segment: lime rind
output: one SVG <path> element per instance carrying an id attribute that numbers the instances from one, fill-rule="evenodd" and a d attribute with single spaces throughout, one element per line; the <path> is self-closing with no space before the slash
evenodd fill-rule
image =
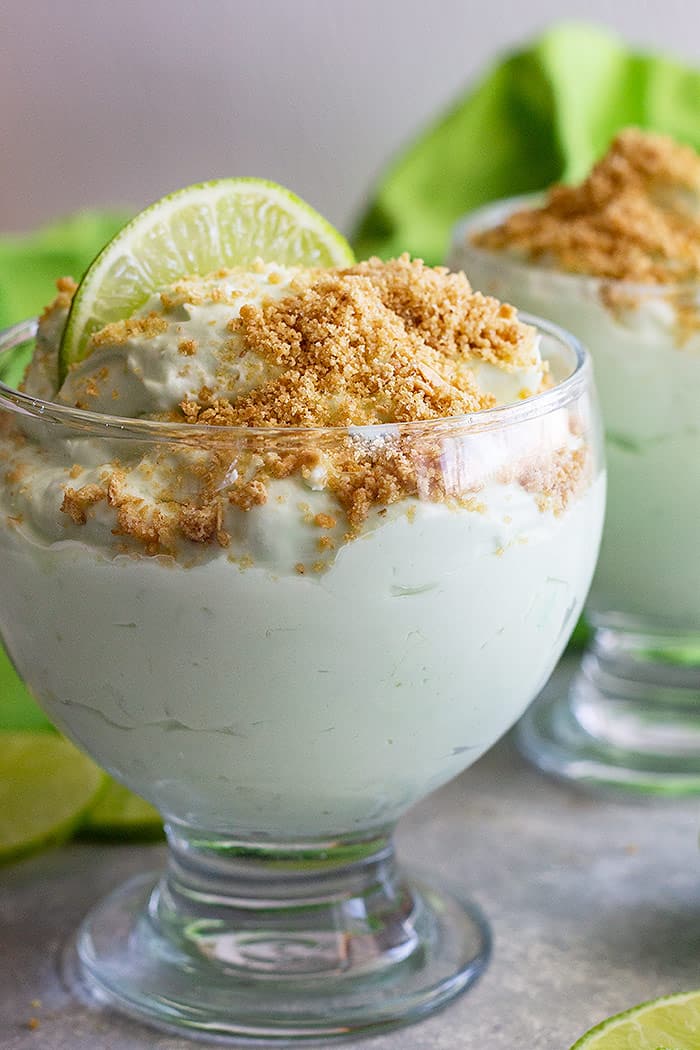
<path id="1" fill-rule="evenodd" d="M 618 1014 L 611 1016 L 589 1030 L 572 1046 L 570 1050 L 668 1050 L 700 1050 L 700 989 L 670 995 L 646 1001 Z M 677 1009 L 693 1002 L 692 1010 Z"/>
<path id="2" fill-rule="evenodd" d="M 251 178 L 217 179 L 190 186 L 160 199 L 133 218 L 101 251 L 86 272 L 73 300 L 61 342 L 60 367 L 62 379 L 71 365 L 84 357 L 90 335 L 107 324 L 127 317 L 144 304 L 154 291 L 190 273 L 203 275 L 223 267 L 250 266 L 256 258 L 291 266 L 323 267 L 351 265 L 355 258 L 347 241 L 322 216 L 292 192 L 270 181 Z"/>
<path id="3" fill-rule="evenodd" d="M 49 732 L 5 731 L 0 733 L 0 863 L 26 856 L 43 848 L 66 841 L 83 822 L 85 817 L 104 789 L 106 776 L 100 768 L 66 739 Z"/>

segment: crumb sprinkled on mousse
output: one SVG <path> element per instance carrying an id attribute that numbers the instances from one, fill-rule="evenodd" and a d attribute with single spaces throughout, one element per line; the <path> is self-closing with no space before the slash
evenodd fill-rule
<path id="1" fill-rule="evenodd" d="M 74 279 L 68 275 L 57 279 L 56 282 L 57 294 L 53 301 L 45 308 L 41 316 L 41 320 L 46 320 L 50 315 L 56 312 L 66 310 L 70 307 L 73 297 L 78 286 Z"/>
<path id="2" fill-rule="evenodd" d="M 243 307 L 229 327 L 242 335 L 245 344 L 281 371 L 277 378 L 236 399 L 186 400 L 180 407 L 187 422 L 218 425 L 273 426 L 342 426 L 415 421 L 459 415 L 494 406 L 495 397 L 480 390 L 466 364 L 476 358 L 514 368 L 524 363 L 531 353 L 536 330 L 518 320 L 515 308 L 472 290 L 464 274 L 429 268 L 407 256 L 385 263 L 376 258 L 344 270 L 319 272 L 314 282 L 288 297 Z"/>
<path id="3" fill-rule="evenodd" d="M 110 343 L 123 343 L 135 336 L 147 339 L 152 338 L 168 330 L 168 323 L 165 319 L 153 311 L 145 317 L 137 317 L 110 323 L 91 336 L 89 345 L 91 350 Z"/>
<path id="4" fill-rule="evenodd" d="M 96 484 L 89 484 L 77 490 L 71 487 L 65 487 L 63 500 L 60 509 L 67 514 L 75 524 L 85 524 L 87 520 L 87 509 L 105 498 L 106 494 L 103 488 Z"/>
<path id="5" fill-rule="evenodd" d="M 605 156 L 595 165 L 584 182 L 576 186 L 557 185 L 551 188 L 542 207 L 521 209 L 508 217 L 501 225 L 474 234 L 473 243 L 490 250 L 510 250 L 529 259 L 567 271 L 639 283 L 663 284 L 700 281 L 700 154 L 664 135 L 628 128 L 617 134 Z"/>
<path id="6" fill-rule="evenodd" d="M 68 530 L 95 521 L 109 527 L 124 551 L 179 555 L 185 544 L 235 546 L 237 526 L 231 512 L 253 512 L 269 503 L 285 505 L 278 484 L 292 478 L 325 494 L 323 510 L 300 509 L 303 522 L 314 530 L 309 549 L 317 554 L 297 566 L 297 572 L 323 572 L 339 546 L 358 535 L 372 512 L 382 514 L 399 501 L 427 500 L 477 512 L 482 505 L 478 488 L 444 470 L 444 443 L 431 428 L 407 431 L 396 425 L 426 422 L 476 413 L 547 388 L 551 382 L 540 356 L 538 332 L 520 320 L 514 307 L 473 290 L 465 275 L 403 256 L 385 263 L 375 258 L 343 269 L 282 269 L 261 262 L 244 271 L 222 269 L 205 276 L 185 276 L 155 294 L 138 315 L 107 325 L 90 336 L 88 356 L 70 371 L 57 397 L 80 407 L 119 400 L 120 389 L 129 396 L 131 359 L 138 384 L 149 369 L 149 383 L 162 383 L 173 354 L 184 390 L 156 410 L 141 410 L 142 417 L 198 426 L 184 450 L 156 443 L 143 459 L 127 464 L 115 460 L 94 473 L 72 462 L 65 467 L 61 507 Z M 587 479 L 588 457 L 565 448 L 546 451 L 541 464 L 535 457 L 500 481 L 518 484 L 535 495 L 541 510 L 559 513 Z M 220 432 L 220 427 L 296 429 L 294 439 L 249 446 Z M 59 283 L 55 309 L 67 310 L 75 285 L 67 278 Z M 339 428 L 328 443 L 319 442 L 315 428 Z M 369 434 L 355 428 L 380 427 Z"/>

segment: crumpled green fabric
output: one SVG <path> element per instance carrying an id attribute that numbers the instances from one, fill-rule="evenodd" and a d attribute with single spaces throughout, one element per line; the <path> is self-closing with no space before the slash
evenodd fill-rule
<path id="1" fill-rule="evenodd" d="M 0 328 L 32 316 L 53 299 L 56 293 L 54 280 L 68 274 L 78 280 L 101 248 L 108 242 L 127 220 L 128 216 L 124 212 L 106 211 L 84 211 L 55 222 L 27 235 L 9 235 L 0 237 Z"/>
<path id="2" fill-rule="evenodd" d="M 78 279 L 102 247 L 121 227 L 129 217 L 121 211 L 85 211 L 61 220 L 30 234 L 0 237 L 0 329 L 34 315 L 56 296 L 55 281 L 58 276 L 71 275 Z M 15 672 L 5 652 L 0 647 L 0 729 L 48 728 L 48 722 Z"/>
<path id="3" fill-rule="evenodd" d="M 589 24 L 564 24 L 552 28 L 528 46 L 501 59 L 442 116 L 393 161 L 379 181 L 352 240 L 359 258 L 374 254 L 388 259 L 406 250 L 434 265 L 445 261 L 452 226 L 460 216 L 491 199 L 539 190 L 554 182 L 581 180 L 618 129 L 630 124 L 665 132 L 700 149 L 700 72 L 671 59 L 632 52 L 611 32 Z"/>

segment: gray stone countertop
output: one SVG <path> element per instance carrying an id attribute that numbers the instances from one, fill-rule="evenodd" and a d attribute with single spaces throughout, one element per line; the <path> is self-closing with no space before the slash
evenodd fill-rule
<path id="1" fill-rule="evenodd" d="M 564 1050 L 594 1022 L 645 999 L 700 986 L 700 805 L 694 801 L 639 804 L 590 797 L 550 781 L 527 766 L 507 739 L 460 777 L 418 806 L 402 821 L 397 841 L 403 860 L 431 867 L 482 905 L 494 934 L 493 959 L 481 980 L 444 1011 L 416 1025 L 349 1045 L 375 1050 Z M 0 1049 L 7 1050 L 189 1050 L 199 1044 L 155 1032 L 107 1011 L 89 1010 L 72 999 L 61 983 L 57 964 L 64 943 L 87 909 L 111 888 L 134 873 L 161 865 L 164 847 L 73 844 L 0 870 Z M 567 668 L 557 672 L 548 689 L 563 688 Z M 31 1016 L 41 1023 L 32 1031 L 27 1024 Z"/>

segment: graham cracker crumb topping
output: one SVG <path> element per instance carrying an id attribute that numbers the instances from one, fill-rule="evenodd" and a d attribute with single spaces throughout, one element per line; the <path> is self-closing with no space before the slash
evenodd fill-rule
<path id="1" fill-rule="evenodd" d="M 463 459 L 459 434 L 439 428 L 395 426 L 460 416 L 492 407 L 497 400 L 480 388 L 475 377 L 482 365 L 508 372 L 532 369 L 538 362 L 536 330 L 520 321 L 514 308 L 472 290 L 464 274 L 429 268 L 405 255 L 388 263 L 373 259 L 345 269 L 287 272 L 283 297 L 271 277 L 262 301 L 227 310 L 250 276 L 222 270 L 217 278 L 226 284 L 218 309 L 220 374 L 196 370 L 210 349 L 205 334 L 197 339 L 157 312 L 108 325 L 92 337 L 92 349 L 175 332 L 173 343 L 161 339 L 152 352 L 159 355 L 164 347 L 178 352 L 177 368 L 192 369 L 192 386 L 180 385 L 170 404 L 192 390 L 177 406 L 150 417 L 211 428 L 205 432 L 184 427 L 185 441 L 156 442 L 136 458 L 115 459 L 94 470 L 68 460 L 64 466 L 62 510 L 66 525 L 111 528 L 118 551 L 185 557 L 194 544 L 231 548 L 231 558 L 243 567 L 248 557 L 238 512 L 273 514 L 284 501 L 276 483 L 293 477 L 322 495 L 299 504 L 292 485 L 286 513 L 312 530 L 296 572 L 309 575 L 326 570 L 337 547 L 357 536 L 370 515 L 386 515 L 389 506 L 404 501 L 408 521 L 418 501 L 443 502 L 454 510 L 483 511 L 481 465 Z M 586 481 L 589 466 L 585 449 L 576 454 L 566 447 L 549 451 L 540 464 L 529 455 L 496 481 L 515 482 L 534 493 L 544 510 L 559 512 Z M 183 279 L 160 296 L 166 310 L 184 297 L 208 296 L 218 275 Z M 96 361 L 80 393 L 94 399 L 98 382 L 111 389 L 111 372 Z M 226 381 L 239 369 L 260 380 L 257 386 Z M 302 428 L 293 433 L 254 435 L 252 428 Z M 260 300 L 258 277 L 244 295 Z M 338 427 L 335 433 L 320 436 L 307 428 Z M 232 437 L 219 428 L 232 426 L 242 429 Z"/>
<path id="2" fill-rule="evenodd" d="M 56 280 L 57 295 L 52 302 L 45 307 L 39 321 L 44 322 L 56 311 L 65 311 L 69 309 L 74 295 L 78 285 L 71 276 L 63 276 Z"/>
<path id="3" fill-rule="evenodd" d="M 530 362 L 536 331 L 518 320 L 515 308 L 472 290 L 465 276 L 440 268 L 432 269 L 406 255 L 387 263 L 375 259 L 344 270 L 319 271 L 315 280 L 286 298 L 241 307 L 240 316 L 229 321 L 229 330 L 240 334 L 246 347 L 280 370 L 276 378 L 233 400 L 186 399 L 180 407 L 188 423 L 261 427 L 341 426 L 425 420 L 469 413 L 494 406 L 495 398 L 479 389 L 466 363 L 477 358 L 511 370 Z"/>
<path id="4" fill-rule="evenodd" d="M 639 283 L 666 284 L 700 280 L 700 154 L 666 136 L 628 127 L 616 136 L 604 157 L 594 166 L 586 180 L 578 186 L 556 185 L 549 190 L 543 207 L 522 209 L 508 217 L 502 225 L 474 234 L 473 243 L 490 250 L 514 250 L 532 260 L 555 265 L 567 271 Z"/>
<path id="5" fill-rule="evenodd" d="M 122 345 L 134 337 L 149 339 L 168 330 L 168 324 L 167 320 L 155 312 L 151 312 L 147 316 L 131 318 L 108 324 L 90 336 L 89 349 L 92 350 L 106 344 Z"/>
<path id="6" fill-rule="evenodd" d="M 90 507 L 106 498 L 105 490 L 97 484 L 88 484 L 77 490 L 71 487 L 66 487 L 60 509 L 70 517 L 75 524 L 85 524 L 87 520 L 87 512 Z"/>

